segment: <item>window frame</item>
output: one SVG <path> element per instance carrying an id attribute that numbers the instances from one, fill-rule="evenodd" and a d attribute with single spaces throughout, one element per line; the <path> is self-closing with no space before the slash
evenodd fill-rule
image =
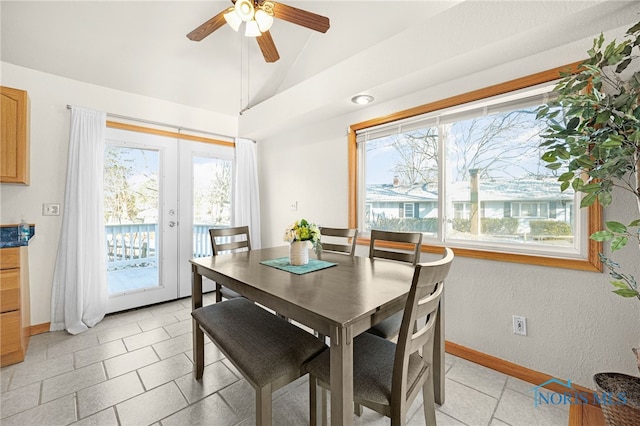
<path id="1" fill-rule="evenodd" d="M 348 187 L 349 198 L 348 205 L 348 219 L 349 227 L 357 227 L 358 221 L 358 180 L 362 175 L 362 171 L 358 169 L 358 157 L 356 139 L 356 132 L 365 129 L 413 117 L 512 92 L 557 80 L 567 73 L 576 73 L 581 62 L 576 62 L 567 65 L 540 72 L 505 82 L 415 107 L 350 125 L 347 137 L 348 147 Z M 534 254 L 517 253 L 476 248 L 460 247 L 451 246 L 458 256 L 474 258 L 544 266 L 598 272 L 602 272 L 603 268 L 598 256 L 602 249 L 602 244 L 587 237 L 602 228 L 602 207 L 597 202 L 586 208 L 587 242 L 587 259 L 570 258 L 559 256 L 545 256 Z M 442 245 L 422 244 L 421 252 L 441 253 Z M 369 245 L 369 239 L 364 235 L 358 237 L 358 245 Z"/>

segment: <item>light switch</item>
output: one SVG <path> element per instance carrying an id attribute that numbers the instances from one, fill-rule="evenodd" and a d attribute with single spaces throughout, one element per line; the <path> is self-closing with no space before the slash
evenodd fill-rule
<path id="1" fill-rule="evenodd" d="M 293 201 L 290 206 L 291 211 L 297 211 L 298 207 L 298 203 L 297 201 Z"/>
<path id="2" fill-rule="evenodd" d="M 56 216 L 60 215 L 60 204 L 58 203 L 43 203 L 43 205 L 42 212 L 43 216 Z"/>

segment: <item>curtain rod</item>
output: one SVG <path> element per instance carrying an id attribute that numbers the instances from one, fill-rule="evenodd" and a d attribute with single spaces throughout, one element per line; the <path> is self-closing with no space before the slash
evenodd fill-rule
<path id="1" fill-rule="evenodd" d="M 235 141 L 235 137 L 196 129 L 193 129 L 175 125 L 158 122 L 149 120 L 132 117 L 116 114 L 106 112 L 107 116 L 114 118 L 129 120 L 147 124 L 174 128 L 180 131 L 187 131 L 227 138 Z M 67 104 L 67 109 L 70 109 L 74 106 Z"/>

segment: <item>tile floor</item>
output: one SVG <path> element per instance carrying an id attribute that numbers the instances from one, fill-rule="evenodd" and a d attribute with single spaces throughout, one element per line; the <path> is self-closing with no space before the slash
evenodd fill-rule
<path id="1" fill-rule="evenodd" d="M 74 337 L 64 332 L 53 332 L 32 336 L 25 362 L 0 369 L 1 387 L 0 421 L 2 425 L 39 426 L 77 424 L 82 425 L 187 425 L 204 424 L 217 426 L 254 424 L 254 391 L 210 342 L 206 346 L 206 366 L 203 380 L 197 383 L 192 376 L 190 298 L 108 316 L 94 328 Z M 534 407 L 532 385 L 459 358 L 447 354 L 446 403 L 437 409 L 438 425 L 568 425 L 568 408 L 552 406 Z M 274 425 L 308 425 L 308 382 L 304 377 L 278 391 L 274 396 L 273 409 Z M 363 416 L 354 420 L 355 425 L 377 425 L 390 424 L 387 419 L 365 408 Z M 408 425 L 424 425 L 420 395 L 410 409 Z M 213 303 L 210 295 L 205 295 L 205 303 Z"/>

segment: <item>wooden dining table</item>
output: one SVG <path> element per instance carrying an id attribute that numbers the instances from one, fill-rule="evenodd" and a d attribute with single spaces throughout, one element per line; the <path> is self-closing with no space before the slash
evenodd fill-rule
<path id="1" fill-rule="evenodd" d="M 414 270 L 413 266 L 398 262 L 324 252 L 317 258 L 337 265 L 299 275 L 262 264 L 261 262 L 288 256 L 288 247 L 284 246 L 224 255 L 192 259 L 192 305 L 194 310 L 202 306 L 202 277 L 206 277 L 241 294 L 247 298 L 330 338 L 330 351 L 331 423 L 335 425 L 349 425 L 353 423 L 353 338 L 393 314 L 404 308 Z M 443 301 L 441 303 L 436 330 L 433 365 L 435 396 L 437 404 L 444 404 L 444 340 Z M 204 350 L 197 351 L 196 347 L 202 348 L 204 335 L 194 321 L 193 328 L 194 373 L 200 378 L 204 367 Z"/>

